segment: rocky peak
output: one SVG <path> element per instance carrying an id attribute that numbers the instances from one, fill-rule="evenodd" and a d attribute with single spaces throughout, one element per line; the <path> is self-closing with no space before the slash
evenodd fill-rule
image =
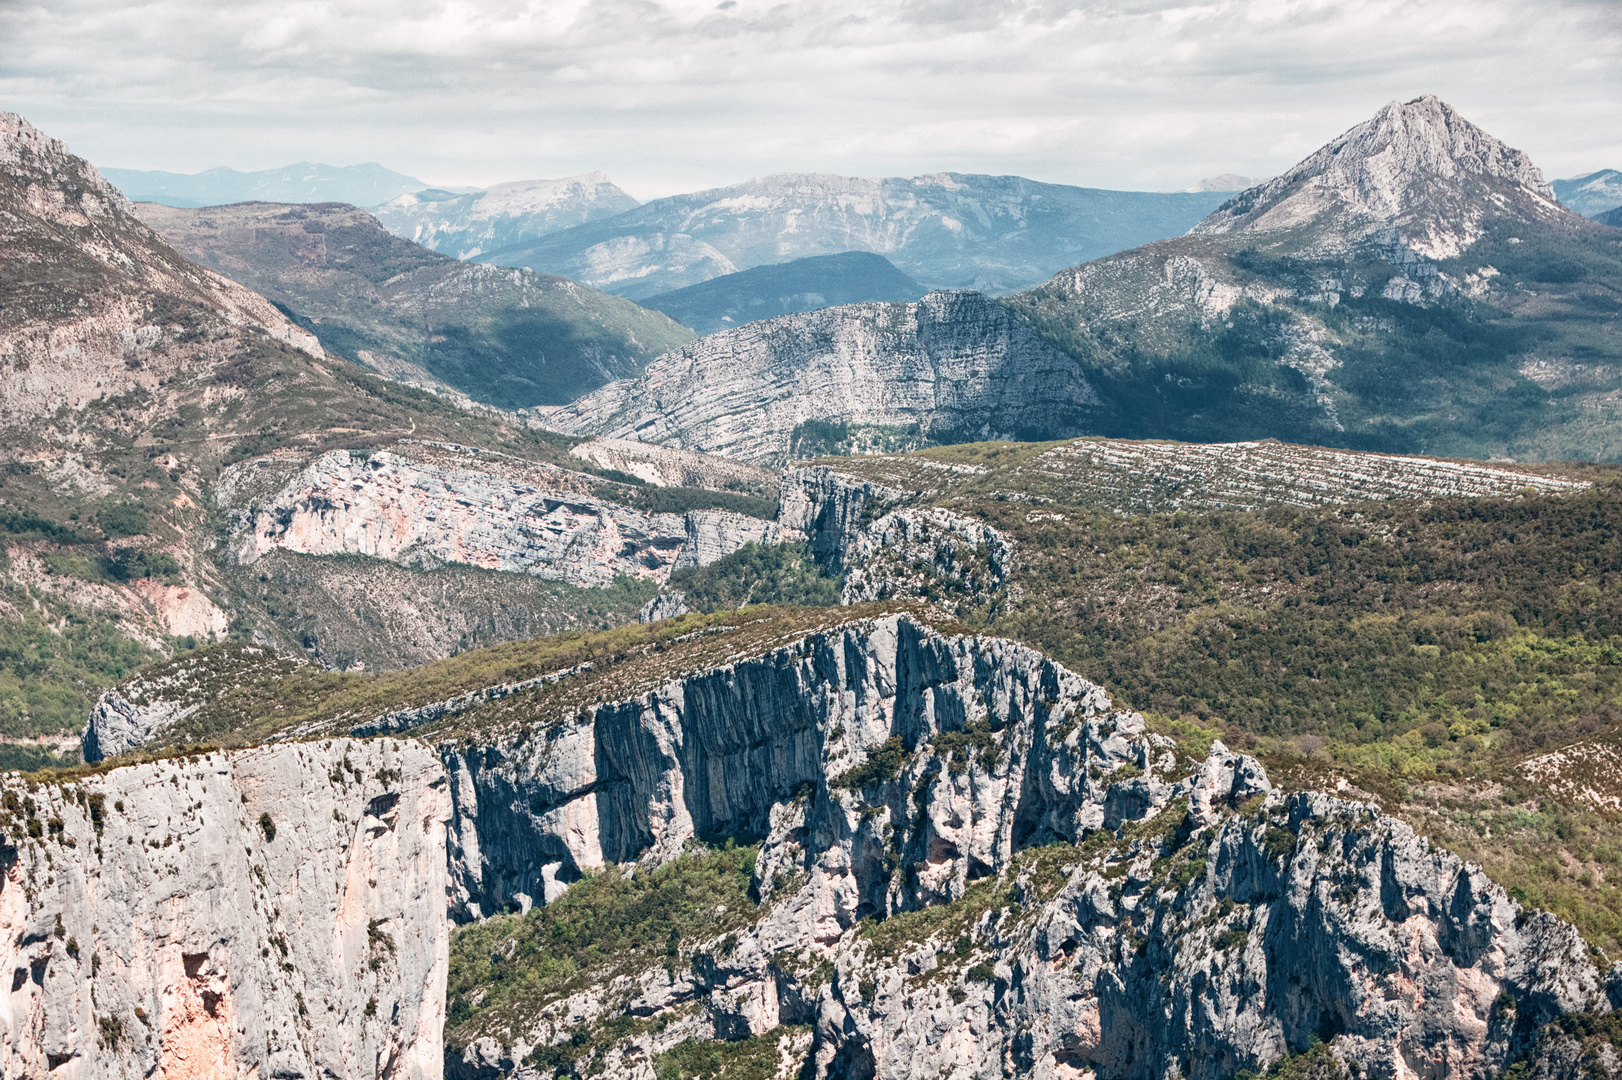
<path id="1" fill-rule="evenodd" d="M 0 169 L 15 183 L 28 189 L 42 184 L 61 195 L 54 199 L 40 191 L 30 191 L 28 199 L 31 209 L 62 224 L 73 220 L 81 213 L 86 219 L 114 215 L 133 216 L 133 206 L 85 160 L 72 154 L 64 143 L 41 132 L 21 116 L 13 113 L 0 113 Z"/>
<path id="2" fill-rule="evenodd" d="M 1191 233 L 1277 232 L 1311 225 L 1319 243 L 1339 247 L 1397 226 L 1417 251 L 1435 258 L 1455 256 L 1481 235 L 1481 222 L 1488 196 L 1497 195 L 1503 208 L 1533 218 L 1559 212 L 1553 192 L 1527 154 L 1510 147 L 1464 119 L 1455 109 L 1431 94 L 1403 103 L 1392 101 L 1369 120 L 1358 124 L 1270 182 L 1242 193 L 1194 227 Z"/>

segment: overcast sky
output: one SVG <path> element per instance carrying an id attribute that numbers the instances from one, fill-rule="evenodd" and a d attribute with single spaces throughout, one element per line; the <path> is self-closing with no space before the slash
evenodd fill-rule
<path id="1" fill-rule="evenodd" d="M 1109 3 L 990 0 L 838 0 L 783 4 L 762 0 L 512 0 L 0 0 L 0 110 L 19 112 L 98 165 L 193 172 L 222 164 L 250 171 L 307 159 L 341 165 L 373 160 L 436 184 L 477 184 L 603 170 L 642 200 L 784 170 L 896 176 L 941 171 L 1006 173 L 1090 186 L 1173 191 L 1217 172 L 1273 175 L 1389 101 L 1436 92 L 1490 132 L 1529 152 L 1552 179 L 1622 164 L 1622 0 L 1119 0 Z"/>

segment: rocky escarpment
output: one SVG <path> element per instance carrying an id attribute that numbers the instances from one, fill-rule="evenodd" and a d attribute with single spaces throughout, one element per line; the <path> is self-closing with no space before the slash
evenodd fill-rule
<path id="1" fill-rule="evenodd" d="M 810 1024 L 797 1059 L 816 1077 L 991 1075 L 1221 1078 L 1275 1061 L 1321 1038 L 1344 1065 L 1377 1077 L 1489 1077 L 1526 1048 L 1530 1032 L 1563 1011 L 1608 1008 L 1605 983 L 1573 928 L 1549 916 L 1521 912 L 1497 885 L 1369 806 L 1328 796 L 1275 794 L 1261 765 L 1215 744 L 1204 761 L 1190 760 L 1133 714 L 1112 712 L 1103 691 L 1024 647 L 992 639 L 944 636 L 901 616 L 836 628 L 615 701 L 525 712 L 516 697 L 486 718 L 485 735 L 442 743 L 457 814 L 450 847 L 458 906 L 464 916 L 554 899 L 575 876 L 607 863 L 669 861 L 698 835 L 764 835 L 752 882 L 762 902 L 750 926 L 663 963 L 551 1001 L 519 1020 L 461 1029 L 453 1076 L 550 1075 L 532 1048 L 597 1046 L 586 1066 L 614 1076 L 645 1076 L 649 1060 L 688 1038 L 742 1040 Z"/>
<path id="2" fill-rule="evenodd" d="M 304 465 L 274 457 L 246 462 L 223 475 L 215 498 L 239 513 L 240 531 L 232 549 L 237 560 L 246 565 L 275 549 L 311 555 L 364 555 L 412 566 L 454 563 L 533 575 L 590 587 L 610 586 L 619 575 L 663 581 L 673 569 L 708 564 L 748 542 L 777 543 L 791 535 L 774 522 L 719 510 L 645 514 L 596 495 L 593 478 L 563 469 L 452 446 L 401 446 L 399 450 L 358 455 L 348 450 L 331 451 Z"/>
<path id="3" fill-rule="evenodd" d="M 0 782 L 6 844 L 0 850 L 0 963 L 13 974 L 0 1013 L 0 1071 L 7 1076 L 96 1077 L 432 1078 L 440 1076 L 447 938 L 445 828 L 450 806 L 443 769 L 430 752 L 415 744 L 384 739 L 331 741 L 171 758 L 46 785 L 11 777 Z"/>
<path id="4" fill-rule="evenodd" d="M 752 460 L 780 461 L 842 425 L 845 433 L 824 449 L 883 449 L 980 438 L 1055 438 L 1086 432 L 1099 402 L 1074 361 L 1035 334 L 997 302 L 975 293 L 935 292 L 915 304 L 859 304 L 779 317 L 710 336 L 656 359 L 640 378 L 613 383 L 562 408 L 534 412 L 539 425 L 573 433 L 629 438 Z"/>

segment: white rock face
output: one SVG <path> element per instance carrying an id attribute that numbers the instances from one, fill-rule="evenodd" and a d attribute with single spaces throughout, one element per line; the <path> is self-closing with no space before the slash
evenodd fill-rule
<path id="1" fill-rule="evenodd" d="M 395 235 L 456 258 L 468 259 L 571 226 L 605 218 L 634 208 L 639 204 L 600 171 L 561 179 L 509 182 L 450 198 L 422 192 L 402 195 L 370 211 Z"/>
<path id="2" fill-rule="evenodd" d="M 790 454 L 796 429 L 810 420 L 870 430 L 879 444 L 888 438 L 911 444 L 979 438 L 1050 438 L 1083 433 L 1099 402 L 1074 361 L 1044 341 L 995 301 L 975 293 L 935 292 L 915 304 L 857 304 L 770 319 L 709 336 L 657 358 L 639 379 L 614 382 L 563 407 L 533 413 L 540 426 L 572 433 L 627 438 L 754 461 L 781 461 Z"/>
<path id="3" fill-rule="evenodd" d="M 448 446 L 419 448 L 411 456 L 383 450 L 362 458 L 342 449 L 324 454 L 286 481 L 279 491 L 250 512 L 233 551 L 237 559 L 248 564 L 275 547 L 310 555 L 361 554 L 412 566 L 454 562 L 496 570 L 527 573 L 589 587 L 609 586 L 618 574 L 663 581 L 673 569 L 708 564 L 749 542 L 778 543 L 791 536 L 776 523 L 718 510 L 648 515 L 588 494 L 593 478 L 558 468 Z M 222 476 L 222 491 L 231 492 L 256 486 L 246 472 L 262 465 L 253 461 L 234 468 L 245 475 Z M 278 463 L 265 461 L 262 467 L 275 471 Z"/>
<path id="4" fill-rule="evenodd" d="M 0 965 L 12 974 L 9 994 L 0 1000 L 0 1075 L 71 1080 L 155 1076 L 176 1080 L 251 1077 L 434 1080 L 441 1075 L 447 953 L 445 828 L 450 806 L 442 767 L 428 750 L 410 742 L 337 740 L 173 759 L 120 768 L 53 787 L 1 781 L 10 834 L 0 892 Z"/>
<path id="5" fill-rule="evenodd" d="M 1515 150 L 1464 120 L 1453 108 L 1431 95 L 1403 103 L 1391 102 L 1369 120 L 1354 127 L 1283 174 L 1233 200 L 1194 227 L 1192 234 L 1281 231 L 1313 224 L 1322 227 L 1332 219 L 1350 242 L 1394 226 L 1403 230 L 1408 246 L 1428 259 L 1456 257 L 1482 235 L 1481 179 L 1501 181 L 1516 192 L 1522 206 L 1550 216 L 1562 212 L 1549 185 L 1524 152 Z"/>

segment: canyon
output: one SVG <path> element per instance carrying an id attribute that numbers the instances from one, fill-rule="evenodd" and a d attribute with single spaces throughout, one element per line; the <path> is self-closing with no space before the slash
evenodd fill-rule
<path id="1" fill-rule="evenodd" d="M 77 1016 L 37 1043 L 13 1033 L 12 1050 L 114 1069 L 167 1053 L 212 1054 L 240 1074 L 263 1062 L 289 1077 L 327 1066 L 337 1075 L 436 1076 L 446 912 L 464 920 L 556 901 L 581 876 L 679 863 L 701 836 L 762 836 L 750 877 L 754 908 L 664 955 L 622 957 L 605 982 L 563 982 L 520 1013 L 477 1006 L 450 1026 L 447 1076 L 546 1075 L 527 1062 L 547 1046 L 590 1047 L 571 1067 L 633 1078 L 686 1039 L 771 1040 L 811 1075 L 912 1077 L 987 1074 L 1222 1077 L 1326 1041 L 1337 1062 L 1375 1076 L 1491 1076 L 1528 1047 L 1526 1033 L 1564 1013 L 1610 1009 L 1613 976 L 1596 968 L 1575 930 L 1551 916 L 1521 912 L 1499 886 L 1364 801 L 1278 790 L 1258 761 L 1215 744 L 1198 757 L 1111 704 L 1101 689 L 1022 645 L 932 628 L 928 615 L 853 611 L 799 620 L 734 620 L 654 649 L 490 697 L 390 737 L 353 741 L 343 714 L 300 725 L 307 741 L 123 765 L 54 794 L 11 784 L 16 858 L 5 885 L 13 925 L 28 926 L 12 1016 L 34 1016 L 81 984 L 54 971 L 136 938 L 96 980 L 94 1005 L 74 996 L 43 1015 Z M 185 882 L 188 856 L 221 855 L 217 885 L 244 898 L 212 917 L 167 924 L 66 905 L 111 859 Z M 118 844 L 130 821 L 164 814 L 183 847 Z M 136 1007 L 159 1026 L 156 1050 L 121 1035 L 147 1031 Z M 241 1022 L 252 994 L 266 1027 Z M 50 929 L 60 912 L 78 956 Z M 44 817 L 49 833 L 30 839 L 23 825 Z M 339 1027 L 302 1019 L 329 1008 Z M 286 867 L 309 865 L 291 890 Z M 300 964 L 279 969 L 283 944 Z M 157 903 L 145 888 L 125 902 Z"/>

